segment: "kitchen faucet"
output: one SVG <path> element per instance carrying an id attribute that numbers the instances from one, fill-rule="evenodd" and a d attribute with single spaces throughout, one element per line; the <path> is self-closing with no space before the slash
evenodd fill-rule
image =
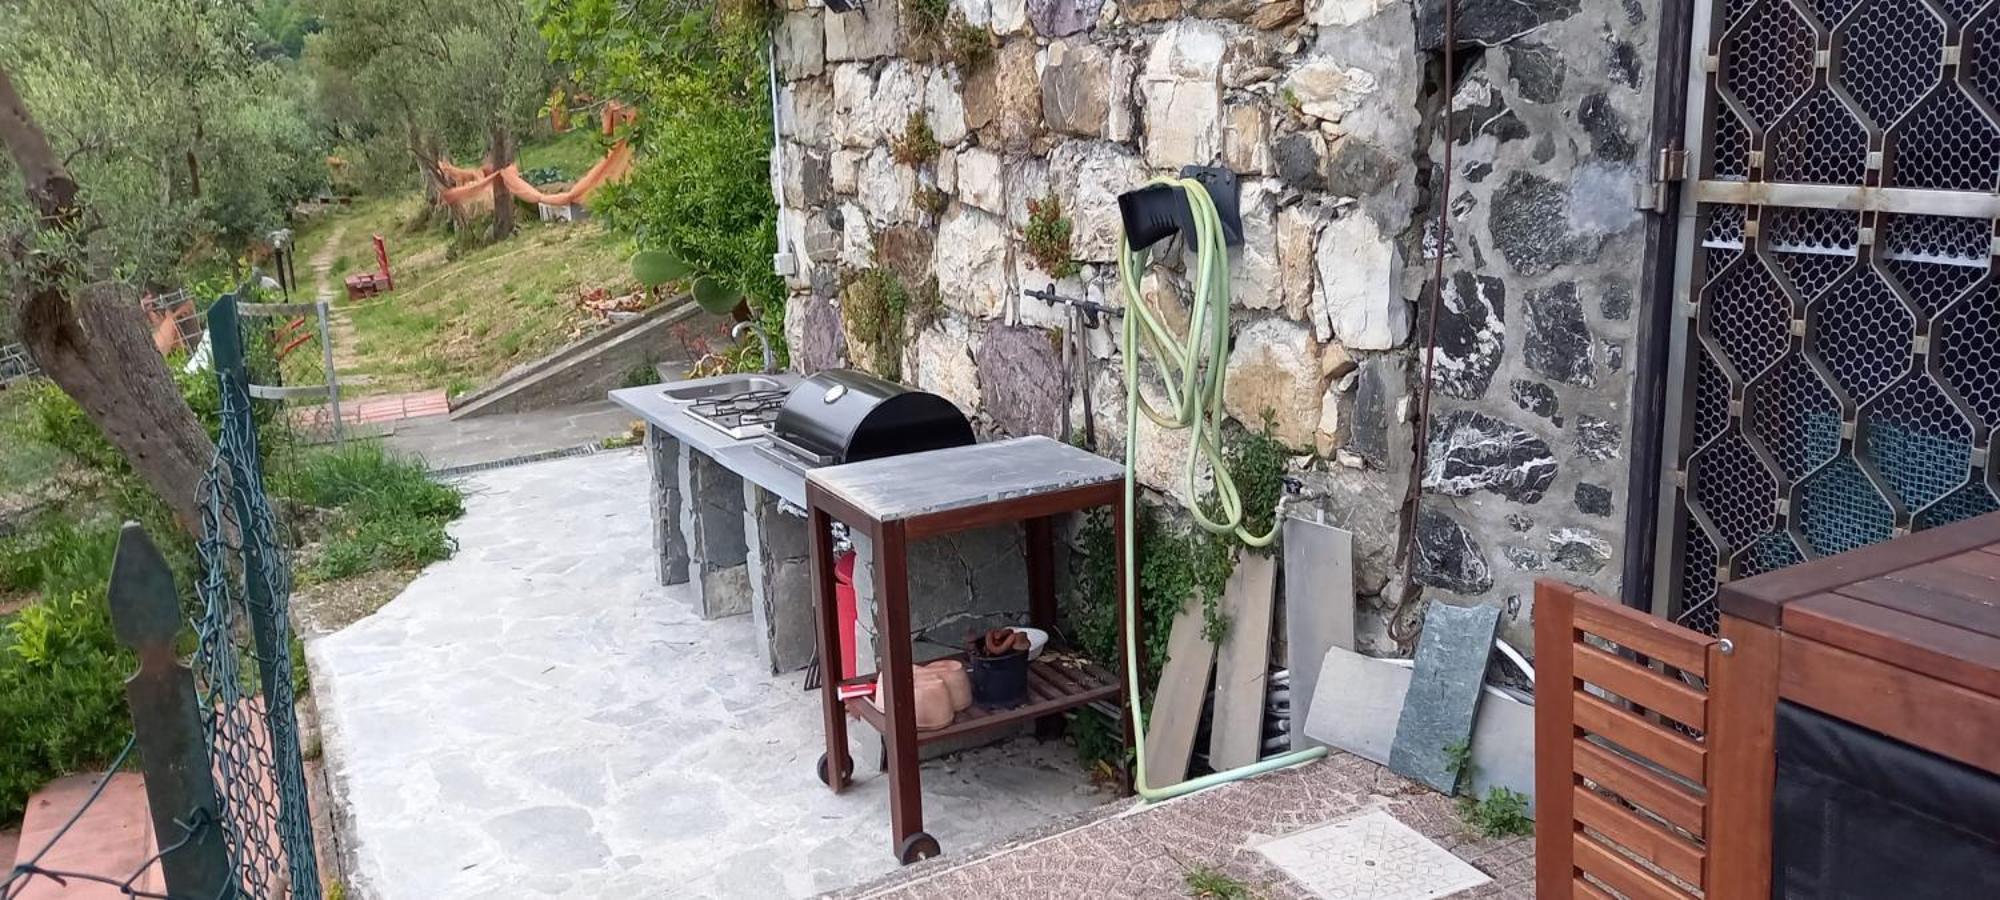
<path id="1" fill-rule="evenodd" d="M 754 321 L 744 321 L 735 325 L 731 332 L 732 339 L 741 340 L 746 330 L 755 334 L 759 340 L 762 358 L 762 374 L 770 375 L 777 374 L 776 362 L 769 338 L 763 327 Z"/>

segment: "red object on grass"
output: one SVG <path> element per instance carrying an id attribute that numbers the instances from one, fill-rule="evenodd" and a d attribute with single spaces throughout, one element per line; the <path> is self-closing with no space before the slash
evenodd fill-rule
<path id="1" fill-rule="evenodd" d="M 357 299 L 392 290 L 394 286 L 384 239 L 379 235 L 373 235 L 373 243 L 378 263 L 378 270 L 373 273 L 364 273 L 348 276 L 344 280 L 349 299 Z"/>

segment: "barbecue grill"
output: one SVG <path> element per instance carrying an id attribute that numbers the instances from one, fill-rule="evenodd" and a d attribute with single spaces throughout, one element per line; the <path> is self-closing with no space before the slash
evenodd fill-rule
<path id="1" fill-rule="evenodd" d="M 794 387 L 772 424 L 765 452 L 795 468 L 813 468 L 973 444 L 976 439 L 968 418 L 953 404 L 944 398 L 852 370 L 831 370 L 809 377 Z"/>

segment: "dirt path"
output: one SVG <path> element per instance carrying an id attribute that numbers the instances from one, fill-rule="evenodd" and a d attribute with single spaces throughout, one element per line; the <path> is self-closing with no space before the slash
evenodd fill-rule
<path id="1" fill-rule="evenodd" d="M 334 225 L 334 231 L 320 249 L 309 261 L 315 283 L 315 300 L 330 304 L 329 326 L 333 344 L 334 366 L 344 386 L 361 386 L 366 380 L 360 376 L 347 374 L 354 369 L 358 361 L 354 350 L 358 339 L 354 326 L 346 313 L 331 305 L 339 298 L 339 284 L 331 270 L 347 227 L 345 223 Z"/>

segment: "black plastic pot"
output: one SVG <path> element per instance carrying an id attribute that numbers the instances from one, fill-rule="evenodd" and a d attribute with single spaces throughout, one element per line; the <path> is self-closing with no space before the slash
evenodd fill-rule
<path id="1" fill-rule="evenodd" d="M 974 701 L 984 708 L 999 709 L 1018 707 L 1028 698 L 1028 651 L 1021 650 L 995 657 L 986 657 L 974 653 L 970 658 L 970 680 Z"/>

